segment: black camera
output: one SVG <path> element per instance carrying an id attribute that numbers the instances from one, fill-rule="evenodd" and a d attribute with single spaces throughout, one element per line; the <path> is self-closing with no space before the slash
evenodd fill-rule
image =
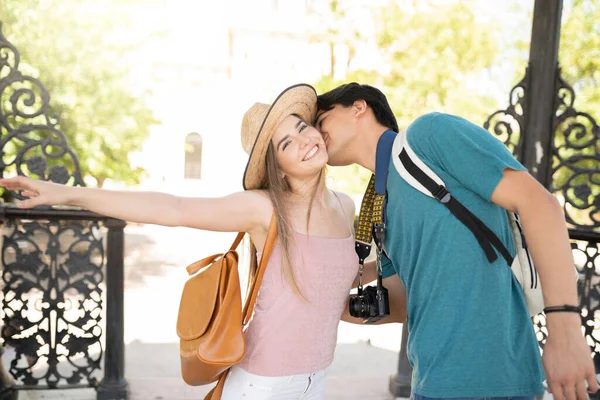
<path id="1" fill-rule="evenodd" d="M 368 324 L 376 322 L 390 314 L 388 294 L 388 290 L 382 286 L 380 279 L 379 278 L 377 286 L 368 286 L 366 287 L 356 295 L 350 296 L 349 303 L 349 312 L 352 317 L 364 319 L 364 323 Z"/>

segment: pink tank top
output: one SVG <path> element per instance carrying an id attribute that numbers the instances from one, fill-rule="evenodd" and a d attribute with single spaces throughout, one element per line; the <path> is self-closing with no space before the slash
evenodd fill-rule
<path id="1" fill-rule="evenodd" d="M 307 302 L 296 294 L 282 273 L 281 250 L 276 242 L 267 266 L 255 308 L 254 316 L 246 332 L 247 355 L 239 365 L 245 370 L 256 375 L 269 376 L 283 376 L 314 372 L 324 369 L 332 363 L 337 339 L 337 330 L 341 315 L 347 302 L 349 291 L 358 271 L 358 259 L 354 247 L 354 239 L 352 235 L 347 238 L 333 238 L 309 236 L 297 232 L 294 237 L 295 243 L 290 252 L 292 267 L 297 285 Z"/>

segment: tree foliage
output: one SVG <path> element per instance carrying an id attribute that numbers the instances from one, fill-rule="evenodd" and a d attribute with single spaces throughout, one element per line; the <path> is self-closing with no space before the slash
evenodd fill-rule
<path id="1" fill-rule="evenodd" d="M 470 1 L 462 1 L 441 5 L 428 2 L 403 1 L 399 2 L 390 2 L 375 14 L 377 30 L 376 37 L 377 55 L 381 61 L 380 69 L 373 71 L 358 69 L 351 70 L 343 81 L 334 79 L 336 75 L 333 71 L 314 85 L 320 94 L 343 83 L 354 81 L 378 86 L 386 94 L 400 126 L 405 126 L 421 114 L 432 111 L 440 111 L 458 114 L 477 123 L 482 123 L 498 104 L 493 98 L 480 89 L 480 84 L 499 54 L 500 48 L 497 37 L 493 34 L 495 27 L 488 21 L 479 21 Z M 330 168 L 330 175 L 336 188 L 357 195 L 363 191 L 370 173 L 356 166 L 340 168 Z M 339 35 L 335 34 L 328 38 L 334 41 L 339 39 Z M 333 20 L 337 9 L 332 6 Z M 346 34 L 344 43 L 353 35 Z M 355 47 L 361 43 L 352 43 Z"/>
<path id="2" fill-rule="evenodd" d="M 577 108 L 589 112 L 596 113 L 595 117 L 600 121 L 600 62 L 600 11 L 600 2 L 588 0 L 575 0 L 572 9 L 568 11 L 563 22 L 561 33 L 559 55 L 559 61 L 563 78 L 575 89 L 577 96 Z"/>
<path id="3" fill-rule="evenodd" d="M 127 12 L 119 12 L 120 8 L 136 0 L 120 1 L 67 0 L 55 1 L 21 0 L 0 0 L 0 18 L 4 24 L 3 31 L 8 40 L 16 46 L 21 55 L 20 70 L 39 79 L 50 93 L 52 110 L 61 116 L 60 127 L 79 160 L 83 176 L 93 177 L 100 187 L 108 179 L 129 184 L 137 184 L 143 171 L 129 164 L 128 153 L 140 150 L 144 141 L 148 136 L 150 127 L 158 122 L 140 94 L 132 92 L 128 87 L 129 72 L 124 58 L 141 44 L 140 39 L 130 38 L 127 32 L 132 23 Z"/>

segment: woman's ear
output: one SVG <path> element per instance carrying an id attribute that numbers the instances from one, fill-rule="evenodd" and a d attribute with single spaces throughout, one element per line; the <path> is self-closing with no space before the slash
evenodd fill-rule
<path id="1" fill-rule="evenodd" d="M 366 111 L 368 106 L 365 100 L 356 100 L 353 104 L 352 106 L 353 110 L 353 115 L 356 116 L 362 116 Z"/>

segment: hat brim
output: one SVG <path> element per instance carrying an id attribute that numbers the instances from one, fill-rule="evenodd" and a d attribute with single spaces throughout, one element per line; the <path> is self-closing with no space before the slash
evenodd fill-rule
<path id="1" fill-rule="evenodd" d="M 243 179 L 243 186 L 245 190 L 259 189 L 266 176 L 266 155 L 269 144 L 276 129 L 282 121 L 290 115 L 295 114 L 308 123 L 311 124 L 315 117 L 317 96 L 315 89 L 311 86 L 307 84 L 299 84 L 289 87 L 280 93 L 269 109 L 262 123 L 258 134 L 249 156 L 248 162 L 245 169 Z"/>

